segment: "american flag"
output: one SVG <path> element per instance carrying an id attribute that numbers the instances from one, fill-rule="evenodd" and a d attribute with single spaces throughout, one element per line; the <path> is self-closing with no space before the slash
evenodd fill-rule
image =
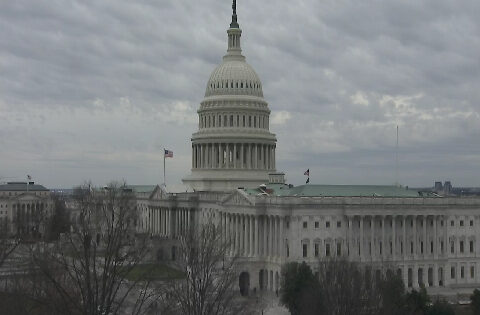
<path id="1" fill-rule="evenodd" d="M 304 173 L 304 175 L 309 176 L 309 169 L 307 169 Z"/>
<path id="2" fill-rule="evenodd" d="M 165 148 L 164 153 L 164 157 L 169 158 L 173 158 L 173 151 L 167 150 Z"/>
<path id="3" fill-rule="evenodd" d="M 33 178 L 29 175 L 27 175 L 27 179 L 30 180 Z"/>

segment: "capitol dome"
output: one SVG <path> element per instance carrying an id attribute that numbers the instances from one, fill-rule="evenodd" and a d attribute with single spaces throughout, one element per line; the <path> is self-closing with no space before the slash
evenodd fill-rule
<path id="1" fill-rule="evenodd" d="M 212 73 L 208 82 L 206 90 L 205 97 L 216 95 L 249 95 L 263 97 L 262 87 L 260 79 L 252 67 L 242 59 L 238 58 L 231 60 L 231 58 L 224 58 L 223 63 L 218 66 Z"/>

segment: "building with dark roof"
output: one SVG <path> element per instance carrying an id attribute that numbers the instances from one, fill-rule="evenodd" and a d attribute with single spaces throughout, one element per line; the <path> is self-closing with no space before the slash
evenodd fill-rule
<path id="1" fill-rule="evenodd" d="M 50 190 L 41 185 L 30 182 L 9 182 L 5 184 L 0 184 L 0 228 L 9 235 L 16 236 L 39 236 L 44 233 L 45 223 L 52 214 L 54 205 Z"/>

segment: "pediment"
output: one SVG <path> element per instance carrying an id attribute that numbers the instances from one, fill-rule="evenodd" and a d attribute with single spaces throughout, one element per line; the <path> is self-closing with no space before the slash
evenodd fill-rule
<path id="1" fill-rule="evenodd" d="M 247 194 L 242 190 L 239 189 L 225 197 L 221 202 L 222 205 L 231 206 L 253 206 L 254 202 L 248 194 Z"/>
<path id="2" fill-rule="evenodd" d="M 164 188 L 158 185 L 157 185 L 149 197 L 149 199 L 159 200 L 166 199 L 167 197 L 167 193 Z"/>

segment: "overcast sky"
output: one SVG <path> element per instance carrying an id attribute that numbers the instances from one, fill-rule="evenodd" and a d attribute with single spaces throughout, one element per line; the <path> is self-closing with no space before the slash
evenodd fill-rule
<path id="1" fill-rule="evenodd" d="M 305 181 L 304 170 L 310 168 L 311 184 L 393 184 L 395 180 L 395 145 L 397 124 L 400 130 L 399 182 L 411 186 L 432 186 L 434 180 L 451 180 L 455 186 L 480 186 L 480 0 L 395 0 L 295 0 L 238 0 L 239 23 L 243 31 L 242 42 L 243 52 L 262 80 L 264 94 L 271 110 L 271 131 L 277 135 L 277 169 L 286 172 L 288 182 L 299 185 Z M 100 186 L 113 179 L 123 179 L 132 184 L 153 184 L 163 182 L 163 147 L 174 151 L 174 159 L 167 159 L 167 184 L 178 184 L 190 171 L 190 135 L 197 130 L 197 111 L 211 72 L 226 52 L 226 30 L 230 22 L 231 0 L 188 0 L 0 0 L 0 181 L 25 179 L 26 174 L 48 187 L 70 187 L 89 179 Z"/>

